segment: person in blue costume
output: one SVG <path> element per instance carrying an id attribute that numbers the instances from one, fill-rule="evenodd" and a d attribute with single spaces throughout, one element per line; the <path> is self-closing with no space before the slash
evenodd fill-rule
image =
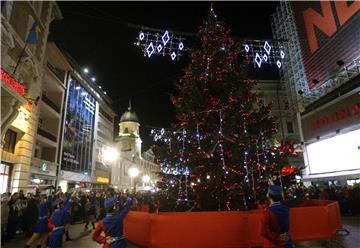
<path id="1" fill-rule="evenodd" d="M 261 231 L 261 235 L 264 237 L 263 248 L 293 248 L 293 243 L 289 232 L 290 226 L 290 210 L 288 206 L 282 202 L 282 191 L 281 187 L 272 183 L 272 181 L 269 181 L 269 184 L 267 196 L 271 203 L 264 213 L 264 217 Z"/>
<path id="2" fill-rule="evenodd" d="M 48 225 L 48 216 L 49 212 L 48 207 L 49 204 L 48 199 L 46 195 L 41 195 L 43 196 L 35 195 L 34 199 L 39 201 L 37 205 L 37 221 L 34 227 L 32 236 L 31 237 L 26 243 L 25 248 L 28 248 L 37 241 L 37 248 L 46 247 L 46 242 L 49 230 Z"/>
<path id="3" fill-rule="evenodd" d="M 50 224 L 49 224 L 52 228 L 51 232 L 49 234 L 47 245 L 48 247 L 53 248 L 61 248 L 62 246 L 62 241 L 64 232 L 65 234 L 65 229 L 64 225 L 65 221 L 65 213 L 71 208 L 73 201 L 74 196 L 75 198 L 76 192 L 75 190 L 67 201 L 65 205 L 63 200 L 59 198 L 55 198 L 52 203 L 52 205 L 55 209 L 50 219 Z"/>
<path id="4" fill-rule="evenodd" d="M 72 240 L 69 235 L 69 230 L 71 223 L 71 208 L 69 208 L 69 210 L 65 212 L 64 220 L 66 241 L 72 241 Z M 70 198 L 70 195 L 67 193 L 66 192 L 65 197 L 66 197 L 65 204 L 65 206 Z"/>
<path id="5" fill-rule="evenodd" d="M 88 227 L 90 221 L 94 230 L 95 228 L 96 217 L 97 211 L 97 207 L 96 194 L 97 193 L 93 192 L 89 203 L 90 205 L 89 209 L 87 210 L 86 217 L 85 226 L 85 230 L 88 230 Z"/>
<path id="6" fill-rule="evenodd" d="M 103 219 L 99 221 L 97 226 L 91 238 L 98 243 L 103 245 L 103 248 L 122 248 L 126 247 L 126 243 L 125 238 L 123 234 L 123 221 L 132 206 L 133 198 L 132 196 L 129 196 L 124 206 L 120 212 L 119 210 L 120 200 L 115 197 L 116 196 L 111 196 L 105 200 L 104 204 L 106 209 L 107 214 Z M 105 236 L 101 235 L 104 231 Z"/>

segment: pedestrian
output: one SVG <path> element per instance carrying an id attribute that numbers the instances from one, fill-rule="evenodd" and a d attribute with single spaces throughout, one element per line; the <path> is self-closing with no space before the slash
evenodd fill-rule
<path id="1" fill-rule="evenodd" d="M 54 199 L 52 203 L 52 205 L 55 209 L 50 219 L 49 224 L 52 230 L 49 234 L 47 246 L 51 248 L 58 248 L 62 247 L 62 241 L 64 232 L 65 234 L 64 220 L 65 216 L 65 212 L 69 210 L 71 208 L 74 196 L 75 198 L 75 190 L 72 195 L 65 205 L 63 199 L 59 198 Z M 59 190 L 58 193 L 60 192 Z"/>
<path id="2" fill-rule="evenodd" d="M 4 193 L 1 198 L 1 239 L 2 243 L 5 241 L 6 237 L 6 232 L 8 221 L 9 214 L 10 210 L 8 203 L 9 201 L 9 197 L 7 193 Z"/>
<path id="3" fill-rule="evenodd" d="M 88 230 L 88 225 L 91 221 L 91 223 L 94 231 L 95 227 L 96 217 L 97 210 L 96 206 L 97 207 L 96 195 L 94 192 L 91 197 L 91 200 L 89 200 L 88 198 L 86 206 L 87 205 L 90 207 L 86 207 L 87 209 L 85 224 L 85 231 Z"/>
<path id="4" fill-rule="evenodd" d="M 71 222 L 71 212 L 72 208 L 71 207 L 66 211 L 64 213 L 64 225 L 65 231 L 66 241 L 72 241 L 72 240 L 69 235 L 69 230 Z M 67 193 L 66 192 L 66 197 L 65 206 L 70 199 L 70 195 Z"/>
<path id="5" fill-rule="evenodd" d="M 13 238 L 17 230 L 18 224 L 20 219 L 19 217 L 20 215 L 18 211 L 20 210 L 16 207 L 18 203 L 19 199 L 19 193 L 15 192 L 11 197 L 8 203 L 9 209 L 8 219 L 7 226 L 7 240 L 9 240 Z"/>
<path id="6" fill-rule="evenodd" d="M 46 246 L 46 242 L 49 229 L 48 228 L 48 213 L 49 215 L 48 206 L 48 200 L 46 195 L 42 195 L 40 199 L 37 199 L 38 195 L 34 197 L 34 201 L 38 201 L 37 204 L 37 212 L 33 211 L 32 214 L 37 217 L 36 218 L 37 220 L 35 225 L 33 229 L 33 233 L 31 237 L 26 243 L 27 244 L 23 247 L 26 248 L 30 248 L 33 243 L 37 242 L 37 248 L 45 247 Z"/>
<path id="7" fill-rule="evenodd" d="M 272 184 L 272 181 L 269 181 L 269 184 L 267 196 L 270 201 L 270 206 L 266 209 L 264 213 L 264 217 L 262 225 L 261 234 L 264 238 L 263 247 L 266 248 L 289 248 L 294 247 L 289 233 L 290 219 L 289 211 L 289 207 L 282 202 L 282 191 L 280 186 Z"/>
<path id="8" fill-rule="evenodd" d="M 107 198 L 104 203 L 107 214 L 103 219 L 99 221 L 97 226 L 91 238 L 98 243 L 103 245 L 103 248 L 122 248 L 126 247 L 126 243 L 125 238 L 123 234 L 123 221 L 130 209 L 133 201 L 133 197 L 128 196 L 127 200 L 123 208 L 119 213 L 119 202 L 115 196 L 110 196 L 112 197 Z M 101 236 L 102 232 L 104 232 L 105 236 Z"/>

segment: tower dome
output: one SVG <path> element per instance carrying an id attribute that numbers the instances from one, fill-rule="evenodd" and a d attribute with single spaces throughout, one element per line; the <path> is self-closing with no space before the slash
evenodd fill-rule
<path id="1" fill-rule="evenodd" d="M 132 112 L 131 106 L 131 102 L 129 102 L 129 105 L 128 110 L 123 113 L 120 119 L 120 122 L 137 122 L 137 123 L 139 122 L 137 114 L 133 111 Z"/>

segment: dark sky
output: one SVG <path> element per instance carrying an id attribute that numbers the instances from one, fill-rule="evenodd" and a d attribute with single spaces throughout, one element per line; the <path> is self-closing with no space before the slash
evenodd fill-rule
<path id="1" fill-rule="evenodd" d="M 127 23 L 131 23 L 156 28 L 187 32 L 196 32 L 198 27 L 206 17 L 210 6 L 210 2 L 58 2 L 64 17 L 62 21 L 54 21 L 51 27 L 50 39 L 56 42 L 59 48 L 70 53 L 80 66 L 86 66 L 90 68 L 91 74 L 97 78 L 97 83 L 103 87 L 114 102 L 114 110 L 119 116 L 125 111 L 128 105 L 128 99 L 131 97 L 133 108 L 139 116 L 142 139 L 146 148 L 151 142 L 149 136 L 150 126 L 167 127 L 174 119 L 175 114 L 170 99 L 170 94 L 174 92 L 174 84 L 182 74 L 184 67 L 188 62 L 185 56 L 179 61 L 171 61 L 170 57 L 154 56 L 150 58 L 144 57 L 139 47 L 134 46 L 139 30 L 127 27 Z M 225 21 L 232 31 L 235 36 L 262 39 L 271 38 L 270 14 L 274 13 L 277 2 L 214 2 L 214 9 L 220 20 Z"/>

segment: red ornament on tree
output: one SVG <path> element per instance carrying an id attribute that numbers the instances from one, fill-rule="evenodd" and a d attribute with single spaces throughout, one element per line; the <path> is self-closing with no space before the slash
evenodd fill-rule
<path id="1" fill-rule="evenodd" d="M 282 176 L 287 176 L 293 174 L 295 172 L 295 168 L 289 165 L 284 165 L 281 170 L 281 171 Z"/>

